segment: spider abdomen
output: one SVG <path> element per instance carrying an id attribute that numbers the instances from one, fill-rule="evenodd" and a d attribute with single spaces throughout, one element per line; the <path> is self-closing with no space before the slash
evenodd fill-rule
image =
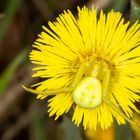
<path id="1" fill-rule="evenodd" d="M 78 84 L 73 91 L 72 96 L 75 103 L 80 106 L 86 108 L 95 108 L 101 104 L 102 100 L 102 91 L 101 84 L 97 78 L 93 77 L 84 77 Z"/>

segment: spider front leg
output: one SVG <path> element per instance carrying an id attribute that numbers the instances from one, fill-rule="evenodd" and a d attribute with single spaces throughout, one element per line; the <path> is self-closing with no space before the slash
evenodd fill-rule
<path id="1" fill-rule="evenodd" d="M 106 67 L 103 73 L 104 73 L 103 79 L 102 88 L 103 99 L 107 98 L 109 97 L 107 97 L 109 92 L 110 78 L 110 74 L 111 74 L 109 69 L 110 68 Z"/>
<path id="2" fill-rule="evenodd" d="M 56 89 L 44 91 L 40 91 L 29 88 L 25 87 L 27 86 L 22 85 L 23 88 L 27 91 L 31 93 L 39 95 L 43 95 L 47 96 L 54 95 L 66 92 L 71 92 L 76 86 L 82 78 L 84 73 L 85 73 L 86 65 L 85 63 L 82 63 L 79 68 L 71 85 L 68 87 Z"/>
<path id="3" fill-rule="evenodd" d="M 57 89 L 44 91 L 40 91 L 29 88 L 25 87 L 27 86 L 22 85 L 23 88 L 27 91 L 34 94 L 43 95 L 47 95 L 47 96 L 51 95 L 55 95 L 63 92 L 67 92 L 71 91 L 71 88 L 69 87 Z"/>

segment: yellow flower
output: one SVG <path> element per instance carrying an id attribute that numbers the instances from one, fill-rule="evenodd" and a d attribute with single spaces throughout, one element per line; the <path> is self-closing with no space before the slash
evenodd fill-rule
<path id="1" fill-rule="evenodd" d="M 135 24 L 128 28 L 129 22 L 124 23 L 124 21 L 120 12 L 114 12 L 113 10 L 106 15 L 101 11 L 98 18 L 97 13 L 93 7 L 91 11 L 84 6 L 82 9 L 78 8 L 78 19 L 75 19 L 70 10 L 66 11 L 57 18 L 55 22 L 48 22 L 49 28 L 43 27 L 44 31 L 41 33 L 33 46 L 35 49 L 31 50 L 30 57 L 31 62 L 38 65 L 33 70 L 37 72 L 32 77 L 40 77 L 45 80 L 33 86 L 37 86 L 36 90 L 30 89 L 23 87 L 28 91 L 37 94 L 37 98 L 43 99 L 48 96 L 53 95 L 48 101 L 50 109 L 48 111 L 50 116 L 56 115 L 56 119 L 63 114 L 68 112 L 71 108 L 73 111 L 72 121 L 78 126 L 82 123 L 85 129 L 96 129 L 97 124 L 99 123 L 102 129 L 108 128 L 113 122 L 114 117 L 119 124 L 125 124 L 126 120 L 132 124 L 138 126 L 128 118 L 133 117 L 133 111 L 139 112 L 134 103 L 140 101 L 140 95 L 138 94 L 140 86 L 140 25 L 137 21 Z"/>

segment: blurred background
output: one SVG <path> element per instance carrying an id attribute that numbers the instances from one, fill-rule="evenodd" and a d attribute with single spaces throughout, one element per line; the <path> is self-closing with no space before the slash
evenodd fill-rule
<path id="1" fill-rule="evenodd" d="M 94 130 L 88 131 L 84 131 L 82 127 L 77 128 L 65 114 L 55 122 L 53 117 L 49 118 L 47 112 L 47 108 L 48 110 L 46 99 L 42 100 L 36 100 L 35 95 L 27 93 L 20 85 L 24 83 L 28 86 L 40 80 L 39 79 L 31 78 L 32 70 L 32 66 L 29 61 L 28 54 L 30 51 L 33 43 L 38 36 L 38 35 L 42 30 L 42 25 L 47 26 L 48 21 L 54 21 L 56 17 L 66 9 L 70 9 L 76 17 L 77 12 L 77 8 L 78 4 L 81 8 L 84 5 L 90 7 L 93 5 L 98 8 L 99 12 L 101 8 L 106 13 L 112 9 L 114 9 L 123 13 L 123 17 L 127 20 L 129 20 L 133 23 L 138 19 L 140 19 L 140 10 L 139 6 L 140 2 L 139 0 L 0 0 L 0 140 L 140 140 L 140 130 L 134 128 L 128 124 L 124 126 L 119 126 L 115 123 L 107 130 L 104 131 L 99 128 L 95 132 Z M 139 117 L 135 115 L 133 119 L 139 121 Z"/>

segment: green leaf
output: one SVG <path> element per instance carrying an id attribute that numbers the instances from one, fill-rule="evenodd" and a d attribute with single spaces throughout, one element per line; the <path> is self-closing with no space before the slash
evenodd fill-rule
<path id="1" fill-rule="evenodd" d="M 134 140 L 132 132 L 129 125 L 127 124 L 123 126 L 123 125 L 120 126 L 116 123 L 115 122 L 116 134 L 115 140 Z"/>
<path id="2" fill-rule="evenodd" d="M 1 96 L 4 92 L 9 83 L 10 79 L 11 81 L 11 77 L 12 77 L 14 72 L 19 65 L 19 63 L 20 65 L 22 61 L 23 62 L 27 56 L 27 49 L 24 50 L 18 55 L 16 57 L 7 67 L 4 71 L 0 76 L 0 94 Z"/>
<path id="3" fill-rule="evenodd" d="M 133 23 L 138 20 L 140 20 L 140 0 L 135 1 L 137 0 L 131 0 L 131 22 Z"/>
<path id="4" fill-rule="evenodd" d="M 116 0 L 114 3 L 114 4 L 113 8 L 117 11 L 123 12 L 124 8 L 128 2 L 128 0 Z"/>
<path id="5" fill-rule="evenodd" d="M 46 133 L 45 126 L 45 120 L 43 116 L 44 115 L 40 113 L 39 108 L 35 108 L 37 109 L 33 112 L 33 120 L 32 118 L 33 122 L 33 125 L 35 133 L 35 136 L 36 140 L 47 140 L 46 134 L 45 131 Z"/>
<path id="6" fill-rule="evenodd" d="M 128 2 L 128 0 L 111 0 L 109 5 L 104 9 L 104 12 L 107 13 L 111 11 L 113 8 L 116 12 L 117 11 L 123 12 L 123 11 L 126 6 Z"/>
<path id="7" fill-rule="evenodd" d="M 62 125 L 61 123 L 60 128 L 61 132 L 60 130 L 60 135 L 59 135 L 61 140 L 83 140 L 80 130 L 80 128 L 75 126 L 74 123 L 71 123 L 73 122 L 66 117 L 64 117 L 63 120 Z"/>
<path id="8" fill-rule="evenodd" d="M 21 0 L 11 0 L 7 2 L 7 4 L 4 14 L 2 21 L 0 21 L 0 28 L 1 26 L 0 31 L 0 43 L 3 38 L 9 26 L 9 25 L 11 22 L 16 13 L 17 9 L 18 9 L 21 2 Z"/>

